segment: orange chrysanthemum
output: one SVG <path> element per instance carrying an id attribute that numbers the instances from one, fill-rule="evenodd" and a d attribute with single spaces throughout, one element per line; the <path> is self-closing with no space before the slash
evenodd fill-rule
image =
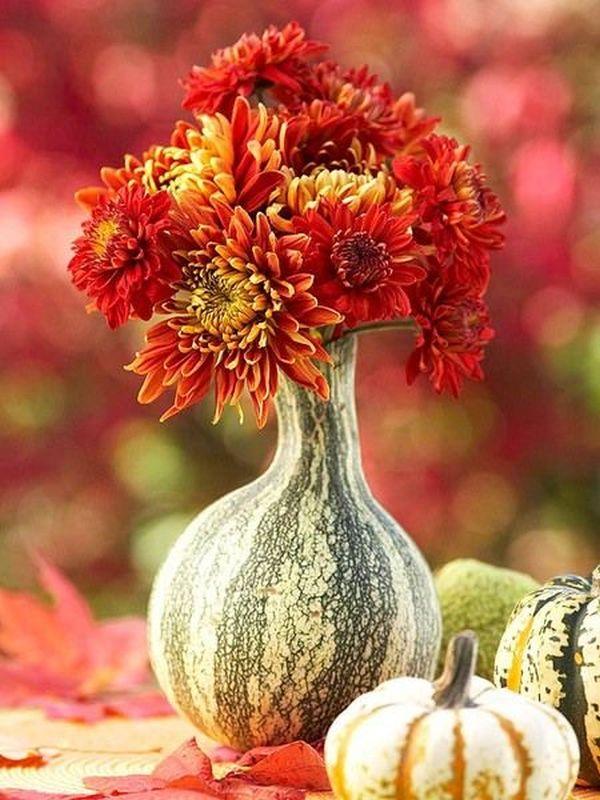
<path id="1" fill-rule="evenodd" d="M 413 241 L 410 224 L 415 218 L 408 213 L 397 215 L 392 212 L 390 205 L 373 205 L 363 214 L 355 214 L 342 202 L 325 199 L 315 209 L 309 210 L 306 215 L 293 220 L 296 230 L 306 233 L 311 239 L 303 267 L 315 276 L 315 291 L 320 301 L 340 312 L 344 318 L 344 326 L 353 327 L 363 322 L 408 316 L 410 310 L 410 303 L 404 287 L 424 278 L 426 271 L 416 260 L 417 250 Z"/>
<path id="2" fill-rule="evenodd" d="M 412 190 L 398 190 L 397 183 L 389 171 L 355 173 L 340 169 L 331 170 L 322 168 L 317 168 L 307 174 L 297 175 L 291 170 L 284 169 L 284 181 L 267 208 L 268 216 L 278 230 L 290 233 L 295 231 L 294 219 L 316 208 L 325 199 L 342 202 L 345 207 L 354 214 L 362 213 L 372 206 L 387 204 L 394 214 L 403 214 L 412 209 Z"/>
<path id="3" fill-rule="evenodd" d="M 205 116 L 201 117 L 201 128 L 180 121 L 176 126 L 168 146 L 154 145 L 145 152 L 140 160 L 133 155 L 126 155 L 122 168 L 103 167 L 99 173 L 104 185 L 88 187 L 76 193 L 76 200 L 84 207 L 91 210 L 101 198 L 112 195 L 128 183 L 136 183 L 151 194 L 164 189 L 175 196 L 190 189 L 203 195 L 207 202 L 209 198 L 216 197 L 230 204 L 242 204 L 248 211 L 254 211 L 264 205 L 283 179 L 280 168 L 289 158 L 296 145 L 299 129 L 298 125 L 288 124 L 262 106 L 252 109 L 245 98 L 237 98 L 230 118 Z"/>
<path id="4" fill-rule="evenodd" d="M 217 203 L 211 216 L 205 208 L 203 223 L 193 229 L 187 229 L 195 212 L 192 205 L 185 208 L 180 218 L 179 245 L 188 238 L 188 249 L 178 249 L 176 253 L 183 274 L 177 293 L 163 309 L 168 318 L 149 330 L 146 345 L 129 367 L 145 379 L 138 398 L 142 403 L 151 402 L 172 386 L 175 392 L 174 402 L 162 419 L 167 418 L 203 398 L 214 380 L 216 402 L 215 419 L 219 419 L 226 404 L 238 405 L 244 391 L 249 395 L 259 426 L 265 425 L 269 402 L 277 390 L 279 370 L 325 399 L 328 395 L 327 383 L 314 362 L 329 358 L 311 328 L 338 323 L 341 318 L 336 312 L 320 306 L 311 291 L 313 277 L 300 270 L 307 237 L 295 235 L 277 238 L 264 214 L 259 214 L 254 221 L 240 206 L 234 210 Z"/>
<path id="5" fill-rule="evenodd" d="M 217 198 L 230 205 L 240 205 L 250 212 L 256 212 L 264 207 L 283 180 L 281 169 L 295 145 L 297 132 L 262 104 L 253 109 L 245 98 L 239 97 L 235 100 L 230 118 L 220 115 L 213 117 L 204 115 L 200 118 L 201 128 L 194 133 L 187 133 L 190 151 L 191 168 L 177 186 L 183 191 L 191 189 L 202 194 L 206 201 Z"/>
<path id="6" fill-rule="evenodd" d="M 173 260 L 160 254 L 160 238 L 169 226 L 169 211 L 171 203 L 168 195 L 163 192 L 150 196 L 139 186 L 133 183 L 122 187 L 114 195 L 101 198 L 92 211 L 91 218 L 83 223 L 83 234 L 74 244 L 75 254 L 69 265 L 74 284 L 91 298 L 95 307 L 103 313 L 110 327 L 114 329 L 133 317 L 149 320 L 155 306 L 172 294 L 170 284 L 179 277 L 179 270 Z"/>
<path id="7" fill-rule="evenodd" d="M 113 195 L 126 185 L 134 183 L 144 188 L 147 193 L 152 194 L 162 190 L 171 190 L 182 175 L 197 174 L 198 170 L 193 163 L 190 144 L 198 134 L 197 128 L 187 123 L 178 122 L 173 132 L 169 145 L 153 145 L 144 152 L 141 158 L 127 154 L 121 167 L 104 167 L 99 171 L 103 185 L 86 187 L 76 192 L 75 199 L 84 208 L 91 210 L 102 198 Z"/>
<path id="8" fill-rule="evenodd" d="M 305 38 L 305 32 L 297 22 L 291 22 L 281 30 L 274 26 L 269 26 L 261 36 L 254 34 L 244 34 L 234 45 L 217 51 L 211 56 L 211 67 L 195 66 L 183 83 L 186 93 L 182 106 L 197 113 L 231 113 L 236 96 L 248 97 L 257 91 L 272 90 L 278 100 L 287 101 L 301 93 L 303 83 L 308 77 L 307 60 L 327 49 L 325 45 Z"/>
<path id="9" fill-rule="evenodd" d="M 366 66 L 345 71 L 335 62 L 323 62 L 314 68 L 314 78 L 309 89 L 311 96 L 326 102 L 339 110 L 356 137 L 363 147 L 372 146 L 379 159 L 402 152 L 409 152 L 419 141 L 430 133 L 438 122 L 437 118 L 427 117 L 422 109 L 416 109 L 413 94 L 407 93 L 396 99 L 388 83 L 379 83 L 377 76 L 370 73 Z"/>

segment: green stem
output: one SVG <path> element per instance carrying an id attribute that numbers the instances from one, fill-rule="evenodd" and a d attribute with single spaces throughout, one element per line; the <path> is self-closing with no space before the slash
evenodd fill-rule
<path id="1" fill-rule="evenodd" d="M 371 323 L 347 329 L 338 339 L 351 335 L 355 335 L 367 332 L 380 331 L 395 330 L 416 331 L 414 322 L 408 318 L 401 320 L 395 320 L 387 322 L 379 322 Z M 324 336 L 324 343 L 328 344 L 332 339 Z"/>

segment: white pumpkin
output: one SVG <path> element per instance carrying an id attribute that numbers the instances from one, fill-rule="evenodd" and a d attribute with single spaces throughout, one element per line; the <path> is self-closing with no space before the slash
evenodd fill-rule
<path id="1" fill-rule="evenodd" d="M 567 800 L 577 777 L 579 761 L 578 743 L 570 724 L 555 710 L 505 689 L 496 689 L 486 680 L 473 676 L 478 641 L 472 632 L 463 632 L 450 642 L 443 676 L 435 683 L 411 677 L 393 679 L 355 700 L 332 724 L 325 741 L 325 760 L 334 795 L 340 800 L 505 800 Z"/>

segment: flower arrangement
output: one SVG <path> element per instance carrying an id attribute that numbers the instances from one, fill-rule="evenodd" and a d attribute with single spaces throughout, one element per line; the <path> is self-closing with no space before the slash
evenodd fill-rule
<path id="1" fill-rule="evenodd" d="M 490 250 L 501 247 L 504 214 L 480 167 L 469 162 L 469 147 L 434 131 L 439 120 L 418 109 L 411 93 L 397 97 L 366 68 L 345 70 L 332 61 L 317 61 L 326 46 L 306 38 L 304 30 L 294 21 L 283 28 L 269 27 L 261 36 L 244 34 L 235 45 L 214 53 L 209 67 L 194 67 L 184 82 L 184 107 L 193 113 L 196 123 L 177 122 L 169 144 L 152 146 L 139 158 L 127 154 L 121 167 L 101 169 L 102 186 L 82 189 L 76 199 L 90 211 L 68 267 L 74 283 L 114 329 L 132 319 L 159 320 L 148 329 L 144 346 L 127 368 L 144 378 L 137 399 L 147 404 L 171 389 L 175 397 L 163 420 L 201 400 L 214 387 L 216 421 L 226 405 L 238 406 L 244 394 L 250 398 L 259 427 L 264 425 L 282 373 L 327 400 L 328 384 L 318 365 L 329 360 L 326 344 L 335 338 L 382 323 L 413 327 L 417 341 L 405 367 L 409 384 L 424 372 L 436 390 L 458 394 L 465 379 L 481 380 L 484 351 L 493 334 L 484 297 L 490 277 Z"/>

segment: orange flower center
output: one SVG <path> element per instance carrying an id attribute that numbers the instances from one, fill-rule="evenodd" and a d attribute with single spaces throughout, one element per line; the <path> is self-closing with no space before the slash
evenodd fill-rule
<path id="1" fill-rule="evenodd" d="M 112 238 L 120 231 L 121 227 L 120 223 L 117 217 L 108 217 L 99 220 L 97 224 L 93 226 L 89 236 L 90 244 L 95 254 L 101 258 L 106 256 Z"/>
<path id="2" fill-rule="evenodd" d="M 207 265 L 190 265 L 184 270 L 188 289 L 188 313 L 198 321 L 187 328 L 197 333 L 207 333 L 225 343 L 235 340 L 239 345 L 243 339 L 248 343 L 255 340 L 264 340 L 266 329 L 274 307 L 273 298 L 267 294 L 261 280 L 252 280 L 245 270 L 236 269 L 225 260 L 217 259 Z"/>
<path id="3" fill-rule="evenodd" d="M 348 288 L 358 288 L 367 292 L 377 290 L 390 275 L 392 271 L 392 260 L 386 244 L 382 242 L 377 242 L 367 232 L 358 232 L 348 235 L 343 232 L 339 232 L 334 235 L 331 257 L 332 263 L 342 284 Z"/>

